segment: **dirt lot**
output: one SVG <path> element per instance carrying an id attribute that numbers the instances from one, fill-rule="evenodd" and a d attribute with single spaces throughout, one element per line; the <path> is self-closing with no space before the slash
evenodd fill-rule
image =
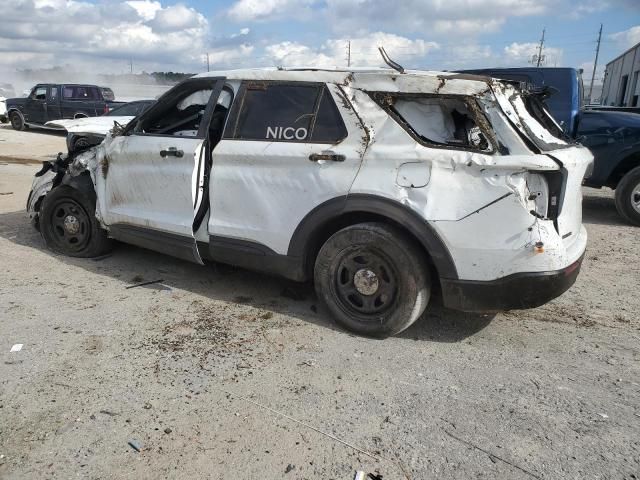
<path id="1" fill-rule="evenodd" d="M 488 316 L 461 314 L 433 305 L 422 319 L 398 337 L 380 341 L 356 337 L 338 329 L 316 299 L 311 288 L 224 266 L 202 267 L 121 244 L 110 257 L 94 260 L 72 259 L 50 253 L 26 218 L 24 207 L 32 175 L 39 165 L 0 162 L 0 478 L 81 478 L 352 479 L 355 470 L 379 471 L 385 479 L 470 478 L 543 479 L 576 478 L 634 479 L 640 477 L 640 230 L 623 224 L 615 212 L 611 192 L 586 191 L 584 216 L 591 239 L 583 269 L 576 285 L 562 297 L 539 309 Z M 60 138 L 28 132 L 10 135 L 0 128 L 0 156 L 11 142 L 60 142 Z M 162 280 L 144 287 L 126 289 L 134 283 Z M 24 343 L 22 351 L 10 353 L 11 346 Z"/>

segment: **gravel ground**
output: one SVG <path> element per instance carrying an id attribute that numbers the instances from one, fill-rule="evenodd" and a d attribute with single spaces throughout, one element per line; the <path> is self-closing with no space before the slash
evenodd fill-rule
<path id="1" fill-rule="evenodd" d="M 198 266 L 123 244 L 109 257 L 92 260 L 67 258 L 49 252 L 23 211 L 32 176 L 39 166 L 0 162 L 0 478 L 81 478 L 352 479 L 355 471 L 379 472 L 385 479 L 470 478 L 529 479 L 587 478 L 630 479 L 640 478 L 640 297 L 637 293 L 640 276 L 639 229 L 625 225 L 617 216 L 610 191 L 585 190 L 584 216 L 590 239 L 583 270 L 573 288 L 557 300 L 533 310 L 485 316 L 451 312 L 434 303 L 422 319 L 400 336 L 382 341 L 357 337 L 338 329 L 309 287 L 225 266 Z M 143 287 L 126 287 L 154 279 L 159 281 Z M 11 346 L 24 343 L 22 351 L 10 353 Z"/>
<path id="2" fill-rule="evenodd" d="M 9 163 L 37 163 L 55 157 L 58 152 L 66 152 L 66 131 L 59 131 L 31 128 L 20 131 L 13 130 L 10 124 L 0 124 L 0 162 Z"/>

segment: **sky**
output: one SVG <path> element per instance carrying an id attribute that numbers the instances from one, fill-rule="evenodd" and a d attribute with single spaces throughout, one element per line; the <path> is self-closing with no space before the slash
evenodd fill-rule
<path id="1" fill-rule="evenodd" d="M 206 53 L 211 70 L 268 66 L 346 67 L 349 42 L 352 66 L 383 66 L 377 47 L 384 46 L 390 56 L 405 67 L 438 70 L 504 66 L 528 66 L 536 52 L 544 27 L 546 33 L 543 53 L 546 66 L 568 66 L 585 69 L 586 79 L 591 75 L 598 31 L 602 22 L 603 31 L 597 79 L 602 78 L 605 64 L 640 40 L 640 0 L 273 0 L 238 0 L 225 2 L 206 0 L 0 0 L 0 78 L 18 70 L 61 66 L 98 73 L 173 71 L 196 73 L 207 70 Z"/>

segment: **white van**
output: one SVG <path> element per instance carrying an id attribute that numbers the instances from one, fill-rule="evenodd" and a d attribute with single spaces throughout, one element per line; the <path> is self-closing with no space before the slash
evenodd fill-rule
<path id="1" fill-rule="evenodd" d="M 561 294 L 574 283 L 588 242 L 581 215 L 581 182 L 593 159 L 587 148 L 566 141 L 538 98 L 499 80 L 470 75 L 419 71 L 370 70 L 258 69 L 201 74 L 176 86 L 124 128 L 117 125 L 101 145 L 48 164 L 36 175 L 27 208 L 50 249 L 73 256 L 88 257 L 105 254 L 113 238 L 199 263 L 212 260 L 315 283 L 316 291 L 342 326 L 361 334 L 383 337 L 399 333 L 413 323 L 427 307 L 433 290 L 440 291 L 446 307 L 468 311 L 490 311 L 536 307 Z"/>

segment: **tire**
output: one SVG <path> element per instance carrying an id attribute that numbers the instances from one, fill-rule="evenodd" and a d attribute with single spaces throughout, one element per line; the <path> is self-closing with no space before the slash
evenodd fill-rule
<path id="1" fill-rule="evenodd" d="M 431 284 L 425 256 L 417 246 L 399 229 L 380 223 L 363 223 L 344 228 L 329 238 L 321 248 L 315 261 L 314 276 L 316 292 L 332 313 L 338 323 L 347 329 L 362 335 L 383 338 L 400 333 L 417 320 L 424 311 L 430 298 Z"/>
<path id="2" fill-rule="evenodd" d="M 15 111 L 10 114 L 9 119 L 10 119 L 11 125 L 14 130 L 20 131 L 25 129 L 25 125 L 24 120 L 21 114 Z"/>
<path id="3" fill-rule="evenodd" d="M 615 191 L 615 204 L 618 212 L 627 222 L 640 227 L 640 167 L 636 167 L 627 173 L 618 184 Z"/>
<path id="4" fill-rule="evenodd" d="M 8 117 L 5 115 L 1 115 L 0 118 L 0 123 L 7 123 L 8 121 Z"/>
<path id="5" fill-rule="evenodd" d="M 85 193 L 66 185 L 62 185 L 51 191 L 43 200 L 39 215 L 39 225 L 41 234 L 48 248 L 55 252 L 74 257 L 94 257 L 106 254 L 111 250 L 112 244 L 105 230 L 101 228 L 95 216 L 96 203 L 94 194 L 89 195 Z"/>

